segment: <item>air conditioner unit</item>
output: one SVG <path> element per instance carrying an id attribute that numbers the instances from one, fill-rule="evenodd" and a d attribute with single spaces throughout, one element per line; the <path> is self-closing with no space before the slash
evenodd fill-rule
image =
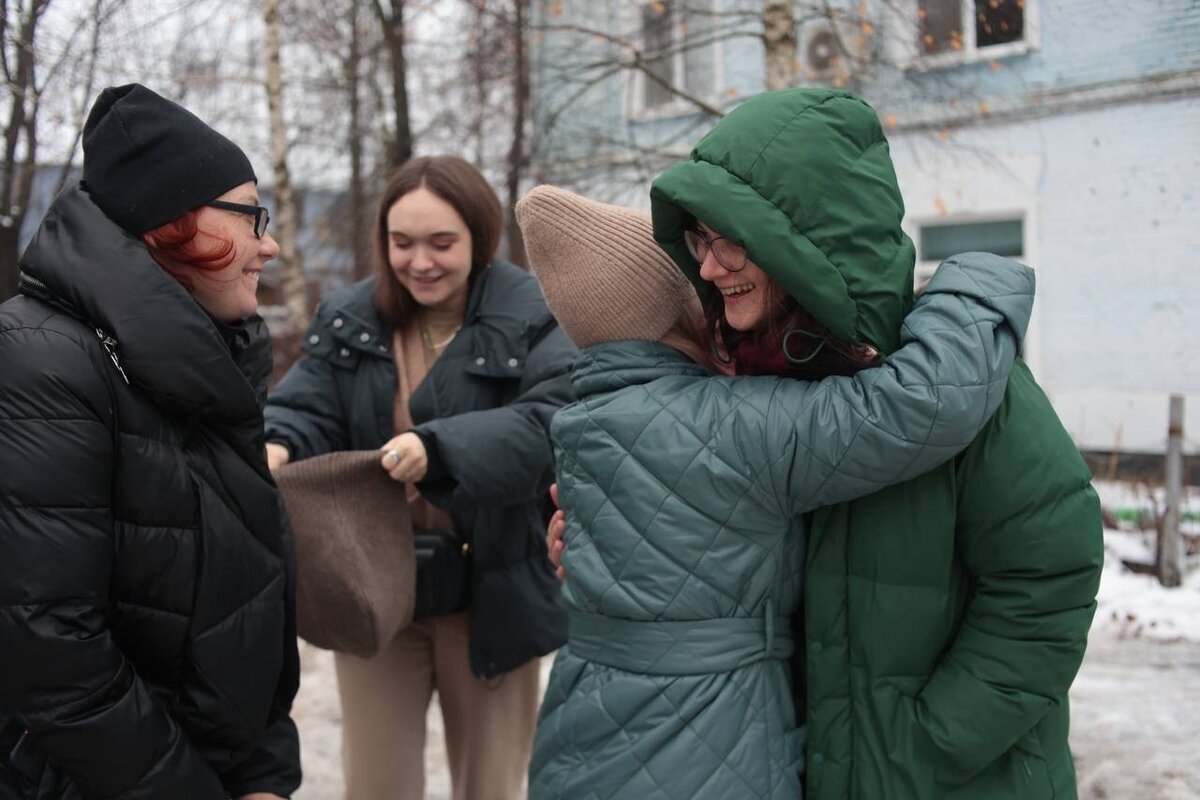
<path id="1" fill-rule="evenodd" d="M 872 33 L 872 27 L 865 22 L 838 16 L 815 19 L 805 22 L 801 28 L 799 62 L 801 77 L 808 82 L 842 85 L 851 78 L 861 75 L 865 71 Z"/>

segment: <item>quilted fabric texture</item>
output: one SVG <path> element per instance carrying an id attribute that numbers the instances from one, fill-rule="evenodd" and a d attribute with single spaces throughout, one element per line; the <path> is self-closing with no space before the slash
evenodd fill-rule
<path id="1" fill-rule="evenodd" d="M 23 294 L 0 305 L 0 797 L 51 800 L 86 797 L 208 800 L 260 791 L 289 796 L 300 783 L 299 740 L 288 712 L 300 678 L 294 627 L 292 546 L 263 454 L 260 398 L 271 368 L 270 340 L 261 322 L 219 329 L 197 303 L 152 260 L 145 247 L 111 222 L 81 188 L 72 186 L 58 195 L 22 258 Z M 121 373 L 93 328 L 101 325 L 117 339 Z"/>
<path id="2" fill-rule="evenodd" d="M 915 479 L 811 514 L 803 606 L 803 646 L 797 643 L 795 665 L 805 681 L 797 690 L 808 721 L 806 791 L 809 800 L 990 800 L 1074 798 L 1077 793 L 1068 739 L 1068 689 L 1082 661 L 1103 561 L 1102 525 L 1089 470 L 1027 367 L 1019 361 L 1010 377 L 1004 402 L 975 441 L 957 458 Z M 879 119 L 871 107 L 846 91 L 800 88 L 760 94 L 735 108 L 681 161 L 653 182 L 651 200 L 655 238 L 704 292 L 682 234 L 697 218 L 746 247 L 751 258 L 834 332 L 890 352 L 896 347 L 902 318 L 911 302 L 914 248 L 901 227 L 903 204 Z M 996 263 L 996 256 L 968 252 L 955 262 Z"/>
<path id="3" fill-rule="evenodd" d="M 571 611 L 568 644 L 556 658 L 540 717 L 530 777 L 530 798 L 547 798 L 798 798 L 804 731 L 795 724 L 786 658 L 793 648 L 787 616 L 797 608 L 803 588 L 805 540 L 803 513 L 822 505 L 847 500 L 923 473 L 963 450 L 998 406 L 1031 310 L 1033 281 L 1030 270 L 1002 259 L 944 265 L 903 326 L 900 349 L 879 368 L 814 384 L 778 378 L 719 378 L 658 342 L 616 342 L 585 349 L 573 377 L 579 401 L 557 413 L 553 426 L 560 497 L 568 513 L 565 598 Z"/>

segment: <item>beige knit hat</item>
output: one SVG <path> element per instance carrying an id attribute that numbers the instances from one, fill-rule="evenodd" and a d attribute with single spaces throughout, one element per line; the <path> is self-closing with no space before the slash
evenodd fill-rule
<path id="1" fill-rule="evenodd" d="M 630 339 L 658 341 L 685 312 L 700 314 L 700 302 L 693 287 L 672 260 L 659 247 L 653 237 L 650 217 L 622 207 L 596 202 L 555 186 L 538 186 L 517 203 L 516 216 L 523 233 L 531 268 L 541 285 L 549 307 L 568 337 L 580 348 L 603 342 Z"/>
<path id="2" fill-rule="evenodd" d="M 274 472 L 295 537 L 297 569 L 296 592 L 297 631 L 301 637 L 318 647 L 368 657 L 375 654 L 412 620 L 415 602 L 415 554 L 405 484 L 392 480 L 380 465 L 379 451 L 353 451 L 332 453 L 287 464 Z"/>

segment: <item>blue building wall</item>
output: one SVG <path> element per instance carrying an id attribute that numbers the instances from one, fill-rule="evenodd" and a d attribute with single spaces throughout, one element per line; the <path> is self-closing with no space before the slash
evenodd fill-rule
<path id="1" fill-rule="evenodd" d="M 1039 292 L 1026 354 L 1069 430 L 1085 449 L 1161 452 L 1165 440 L 1167 397 L 1171 392 L 1200 396 L 1200 362 L 1190 352 L 1191 333 L 1200 325 L 1200 83 L 1200 4 L 1191 0 L 1026 0 L 1035 45 L 1025 52 L 937 66 L 915 63 L 913 20 L 890 17 L 881 10 L 896 3 L 871 0 L 868 44 L 877 56 L 868 72 L 844 76 L 845 85 L 874 103 L 888 132 L 908 212 L 906 225 L 916 240 L 924 225 L 1016 218 L 1024 221 L 1024 259 L 1038 270 Z M 594 94 L 584 94 L 568 118 L 606 127 L 640 148 L 640 169 L 620 169 L 631 157 L 616 147 L 602 154 L 575 149 L 576 168 L 558 174 L 555 164 L 543 164 L 543 177 L 604 199 L 645 208 L 648 181 L 687 150 L 715 121 L 697 112 L 647 119 L 629 113 L 630 76 L 616 75 Z M 728 108 L 763 89 L 763 53 L 760 41 L 738 36 L 720 44 L 714 102 Z M 1192 400 L 1184 427 L 1200 430 L 1200 402 Z M 542 70 L 537 96 L 555 87 L 556 71 Z M 846 8 L 850 33 L 862 30 L 854 1 Z M 730 11 L 738 0 L 718 0 L 718 10 Z M 631 37 L 628 16 L 615 33 Z M 1200 443 L 1193 435 L 1184 447 L 1200 453 Z"/>
<path id="2" fill-rule="evenodd" d="M 1200 69 L 1200 4 L 1186 0 L 1028 0 L 1029 22 L 1036 32 L 1036 44 L 1029 52 L 928 69 L 879 69 L 856 87 L 885 114 L 896 114 L 902 123 L 907 115 L 952 101 L 987 101 L 994 112 L 1039 106 L 1050 96 L 1082 90 L 1114 89 L 1124 84 L 1145 85 L 1192 73 L 1192 91 L 1196 85 L 1195 71 Z M 894 42 L 899 27 L 894 20 L 886 20 L 878 35 Z"/>

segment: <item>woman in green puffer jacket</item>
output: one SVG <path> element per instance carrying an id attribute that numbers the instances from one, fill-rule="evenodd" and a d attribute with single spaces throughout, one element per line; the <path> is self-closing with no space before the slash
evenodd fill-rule
<path id="1" fill-rule="evenodd" d="M 808 727 L 806 787 L 809 800 L 1061 799 L 1078 795 L 1068 743 L 1068 690 L 1082 660 L 1102 565 L 1102 527 L 1089 472 L 1027 367 L 1017 362 L 998 411 L 962 454 L 932 471 L 857 500 L 820 509 L 811 516 L 801 612 L 796 618 L 797 703 Z M 900 225 L 903 207 L 883 133 L 874 110 L 847 92 L 797 88 L 758 96 L 733 111 L 700 142 L 690 156 L 655 181 L 651 195 L 655 237 L 706 297 L 710 322 L 739 374 L 779 370 L 810 379 L 836 370 L 836 364 L 787 365 L 778 332 L 739 332 L 728 300 L 708 290 L 708 279 L 720 288 L 736 285 L 739 278 L 716 262 L 716 256 L 742 251 L 833 337 L 891 353 L 901 344 L 902 319 L 912 304 L 913 247 Z M 952 259 L 961 269 L 999 269 L 1004 259 L 971 252 Z M 688 240 L 706 250 L 699 264 Z"/>
<path id="2" fill-rule="evenodd" d="M 799 798 L 803 731 L 793 715 L 787 658 L 794 646 L 787 617 L 797 608 L 804 587 L 805 511 L 919 475 L 956 454 L 982 428 L 999 399 L 1032 304 L 1032 273 L 1010 262 L 946 266 L 907 320 L 901 348 L 878 367 L 816 384 L 778 378 L 718 378 L 697 342 L 700 310 L 694 291 L 653 241 L 646 217 L 544 186 L 522 201 L 517 210 L 534 271 L 562 328 L 583 351 L 572 378 L 578 401 L 556 414 L 553 428 L 560 496 L 569 513 L 568 643 L 558 655 L 542 707 L 530 775 L 530 798 Z"/>

